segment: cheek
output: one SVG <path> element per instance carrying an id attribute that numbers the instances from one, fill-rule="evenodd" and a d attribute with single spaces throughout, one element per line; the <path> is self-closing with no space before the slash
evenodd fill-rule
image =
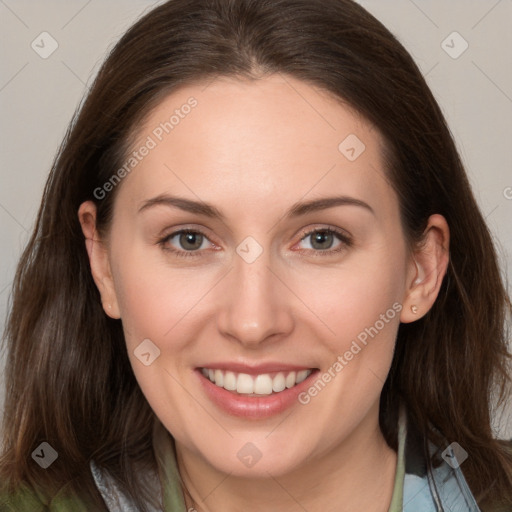
<path id="1" fill-rule="evenodd" d="M 306 297 L 311 310 L 318 314 L 322 324 L 317 333 L 322 332 L 323 345 L 317 349 L 324 354 L 325 365 L 319 377 L 325 379 L 305 392 L 302 398 L 304 404 L 312 402 L 314 410 L 320 414 L 319 407 L 325 411 L 338 411 L 340 407 L 347 411 L 353 411 L 354 417 L 365 414 L 380 395 L 392 361 L 396 336 L 400 320 L 401 303 L 405 284 L 405 252 L 398 251 L 384 250 L 366 251 L 349 259 L 343 264 L 326 273 L 324 269 L 306 275 L 297 288 L 299 295 Z M 334 433 L 342 421 L 333 413 L 330 423 Z M 325 357 L 325 348 L 330 355 Z M 325 394 L 322 389 L 329 389 Z"/>
<path id="2" fill-rule="evenodd" d="M 295 279 L 295 290 L 311 310 L 324 325 L 327 334 L 326 339 L 333 349 L 343 349 L 347 341 L 354 339 L 362 332 L 362 339 L 366 330 L 376 326 L 379 331 L 387 331 L 388 324 L 398 325 L 399 317 L 396 310 L 401 308 L 400 304 L 405 288 L 405 258 L 398 252 L 391 254 L 382 250 L 373 252 L 367 251 L 349 258 L 339 266 L 334 266 L 330 269 L 321 268 L 302 273 L 301 279 Z"/>
<path id="3" fill-rule="evenodd" d="M 191 325 L 196 326 L 195 318 L 209 282 L 206 277 L 202 282 L 191 282 L 190 276 L 155 261 L 148 263 L 148 253 L 142 250 L 133 249 L 124 251 L 124 256 L 118 259 L 113 269 L 116 292 L 119 304 L 128 353 L 135 376 L 144 395 L 153 410 L 172 432 L 188 431 L 185 427 L 187 418 L 195 414 L 200 415 L 202 411 L 194 412 L 198 405 L 183 390 L 183 383 L 187 381 L 187 372 L 190 371 L 185 362 L 194 344 L 189 341 L 195 338 Z M 151 362 L 147 365 L 140 359 L 141 355 L 149 352 Z M 139 348 L 145 346 L 144 352 Z"/>
<path id="4" fill-rule="evenodd" d="M 211 315 L 211 310 L 205 311 L 209 304 L 208 297 L 219 278 L 218 269 L 199 269 L 195 272 L 181 269 L 166 263 L 164 257 L 157 255 L 143 247 L 139 249 L 136 247 L 122 252 L 124 256 L 116 260 L 117 264 L 113 266 L 113 270 L 116 294 L 118 301 L 128 350 L 133 358 L 133 352 L 143 340 L 149 339 L 158 346 L 161 352 L 160 363 L 178 365 L 194 347 L 193 341 L 198 337 L 195 329 L 199 330 L 204 323 L 205 317 Z"/>
<path id="5" fill-rule="evenodd" d="M 323 332 L 321 346 L 317 349 L 323 356 L 324 364 L 317 379 L 298 399 L 310 411 L 311 417 L 325 417 L 325 439 L 337 440 L 341 432 L 349 432 L 368 412 L 378 401 L 392 361 L 397 331 L 399 326 L 403 285 L 395 265 L 384 265 L 380 258 L 362 259 L 358 263 L 332 272 L 328 277 L 322 277 L 320 272 L 305 279 L 301 293 L 307 298 L 312 311 L 318 312 L 321 321 L 317 333 Z"/>

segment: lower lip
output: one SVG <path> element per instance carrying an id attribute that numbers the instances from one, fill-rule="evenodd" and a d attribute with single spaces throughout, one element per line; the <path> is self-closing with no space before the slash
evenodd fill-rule
<path id="1" fill-rule="evenodd" d="M 195 370 L 207 395 L 213 403 L 226 412 L 231 415 L 251 419 L 264 419 L 281 413 L 298 403 L 298 395 L 310 386 L 310 384 L 317 374 L 319 370 L 314 370 L 305 380 L 291 388 L 286 389 L 278 393 L 258 397 L 254 396 L 240 395 L 217 386 L 202 374 L 201 370 Z"/>

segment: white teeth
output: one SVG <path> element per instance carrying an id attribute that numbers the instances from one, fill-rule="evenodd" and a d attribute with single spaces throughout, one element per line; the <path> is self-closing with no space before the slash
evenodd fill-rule
<path id="1" fill-rule="evenodd" d="M 246 394 L 250 394 L 254 393 L 254 380 L 249 374 L 240 373 L 238 376 L 236 389 L 237 393 Z"/>
<path id="2" fill-rule="evenodd" d="M 236 374 L 234 372 L 217 369 L 212 369 L 202 368 L 202 374 L 212 382 L 218 386 L 230 391 L 235 391 L 240 394 L 247 394 L 268 395 L 273 393 L 278 393 L 288 388 L 290 388 L 304 381 L 312 372 L 312 370 L 304 370 L 287 372 L 278 372 L 273 378 L 268 374 L 262 374 L 255 376 L 243 373 Z"/>
<path id="3" fill-rule="evenodd" d="M 271 377 L 267 374 L 258 375 L 254 381 L 254 394 L 266 395 L 271 394 L 273 389 L 273 381 Z"/>
<path id="4" fill-rule="evenodd" d="M 221 387 L 223 387 L 224 380 L 224 376 L 222 371 L 218 369 L 214 371 L 215 383 L 215 384 Z"/>
<path id="5" fill-rule="evenodd" d="M 303 381 L 307 378 L 308 374 L 308 370 L 302 370 L 298 372 L 296 378 L 296 382 L 297 384 Z"/>
<path id="6" fill-rule="evenodd" d="M 278 392 L 283 391 L 286 387 L 286 382 L 285 377 L 283 373 L 278 373 L 274 378 L 272 384 L 272 388 L 274 392 Z"/>
<path id="7" fill-rule="evenodd" d="M 226 390 L 233 391 L 237 389 L 237 380 L 236 375 L 232 372 L 226 372 L 224 375 L 224 381 L 223 386 Z"/>
<path id="8" fill-rule="evenodd" d="M 285 384 L 287 388 L 289 388 L 293 387 L 295 385 L 296 381 L 296 372 L 292 372 L 286 377 Z"/>

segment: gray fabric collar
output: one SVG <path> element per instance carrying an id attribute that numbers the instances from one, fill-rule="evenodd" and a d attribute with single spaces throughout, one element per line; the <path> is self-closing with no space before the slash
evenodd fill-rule
<path id="1" fill-rule="evenodd" d="M 134 502 L 123 493 L 113 478 L 105 471 L 100 468 L 91 460 L 90 465 L 91 472 L 97 487 L 103 498 L 109 512 L 139 512 Z M 154 473 L 147 478 L 147 484 L 151 486 L 151 491 L 156 495 L 161 496 L 161 492 L 160 483 L 157 474 Z M 152 507 L 148 504 L 148 512 L 161 512 L 162 508 L 156 508 Z"/>

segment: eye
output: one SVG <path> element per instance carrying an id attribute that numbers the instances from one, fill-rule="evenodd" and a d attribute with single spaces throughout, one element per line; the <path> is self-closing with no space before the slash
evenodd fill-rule
<path id="1" fill-rule="evenodd" d="M 184 229 L 172 233 L 158 242 L 167 251 L 174 253 L 178 256 L 196 256 L 201 249 L 211 248 L 213 245 L 204 234 L 196 230 Z"/>
<path id="2" fill-rule="evenodd" d="M 308 231 L 304 233 L 299 243 L 305 243 L 306 247 L 301 249 L 301 251 L 313 252 L 316 255 L 329 255 L 340 252 L 348 247 L 352 246 L 352 240 L 345 232 L 331 228 L 316 228 Z M 179 257 L 196 257 L 200 256 L 203 250 L 215 247 L 205 234 L 198 230 L 186 229 L 173 232 L 158 241 L 164 250 L 170 252 Z"/>
<path id="3" fill-rule="evenodd" d="M 301 243 L 305 241 L 306 245 L 305 250 L 330 254 L 342 251 L 344 249 L 351 246 L 352 242 L 350 238 L 346 233 L 330 228 L 318 228 L 306 232 L 301 239 Z"/>

